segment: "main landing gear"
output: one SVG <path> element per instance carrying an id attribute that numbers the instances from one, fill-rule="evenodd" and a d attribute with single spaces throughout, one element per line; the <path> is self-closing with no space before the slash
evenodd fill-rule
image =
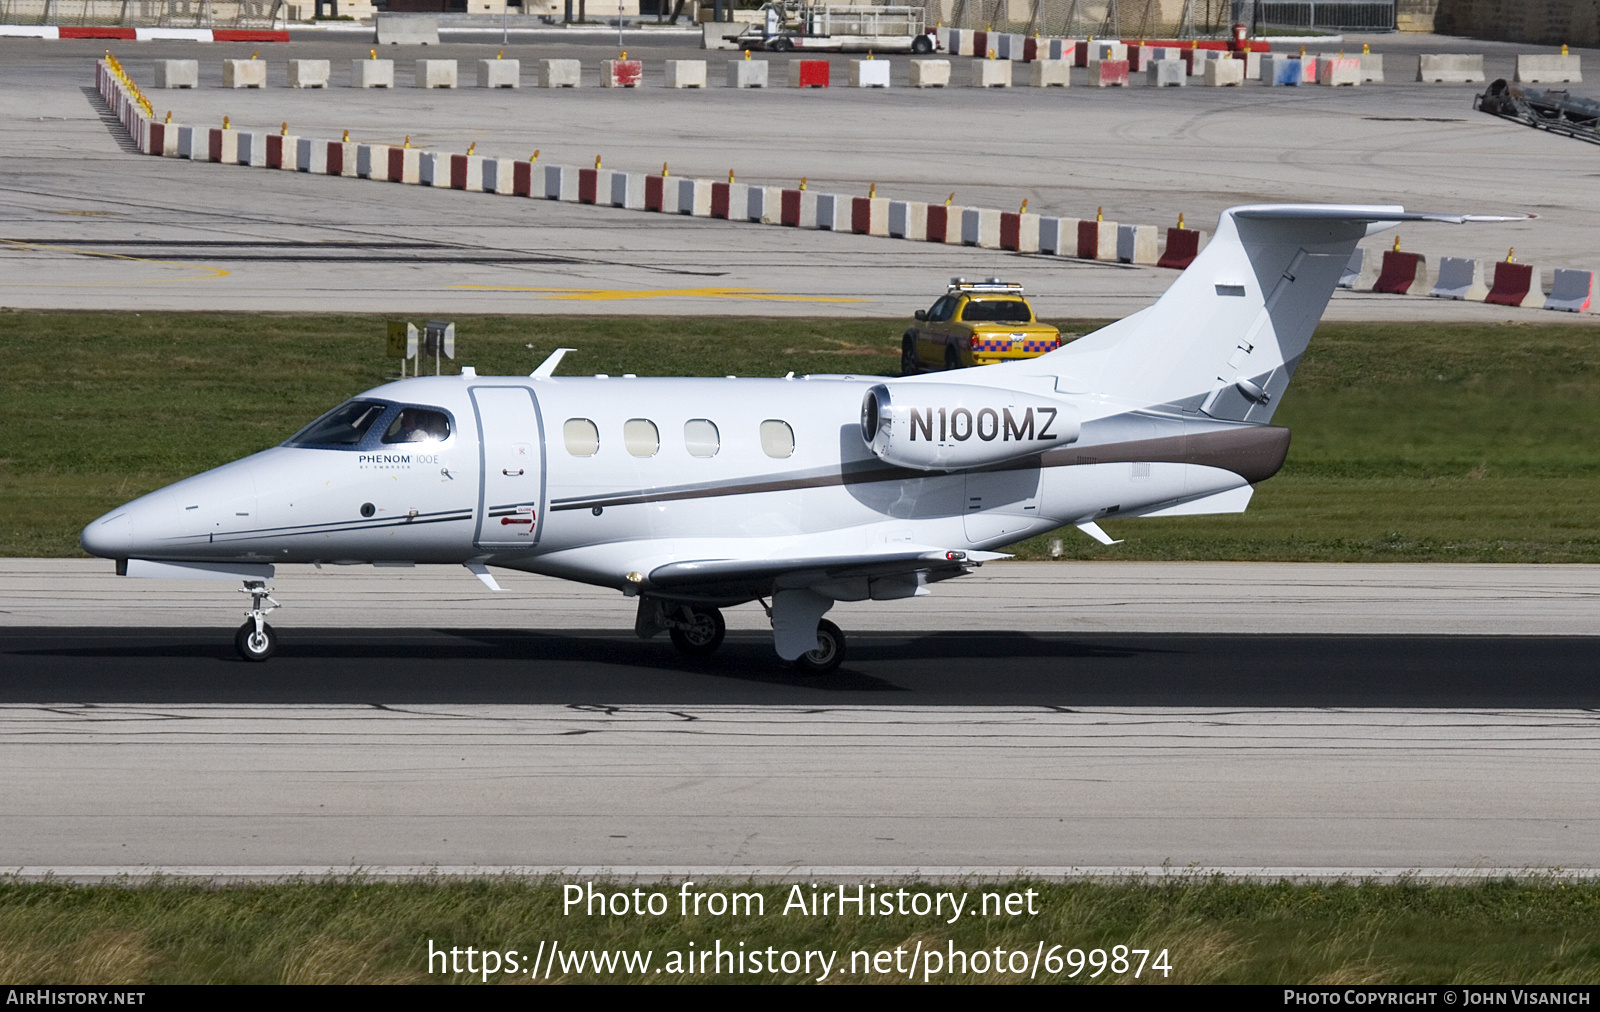
<path id="1" fill-rule="evenodd" d="M 830 621 L 824 619 L 819 622 L 817 630 L 818 645 L 816 649 L 803 654 L 793 663 L 806 675 L 818 675 L 831 673 L 839 667 L 845 657 L 845 638 L 839 627 Z"/>
<path id="2" fill-rule="evenodd" d="M 270 595 L 264 581 L 248 580 L 240 592 L 250 594 L 252 601 L 251 610 L 246 613 L 248 619 L 238 630 L 235 637 L 235 646 L 240 656 L 246 661 L 259 662 L 267 660 L 276 652 L 278 645 L 278 635 L 265 620 L 266 615 L 280 606 Z"/>
<path id="3" fill-rule="evenodd" d="M 664 609 L 663 623 L 667 625 L 671 641 L 678 650 L 686 655 L 699 657 L 708 656 L 716 651 L 723 642 L 726 632 L 725 622 L 719 609 L 701 606 L 679 605 L 674 608 Z"/>
<path id="4" fill-rule="evenodd" d="M 825 619 L 818 619 L 816 629 L 816 647 L 799 655 L 791 662 L 803 675 L 812 676 L 833 673 L 841 664 L 846 654 L 846 644 L 844 634 L 837 625 Z M 773 608 L 764 600 L 758 599 L 769 619 L 773 619 Z"/>
<path id="5" fill-rule="evenodd" d="M 642 600 L 635 631 L 643 638 L 649 638 L 665 628 L 676 650 L 688 656 L 702 658 L 714 654 L 723 643 L 726 633 L 725 621 L 719 609 L 704 605 L 668 602 L 646 597 Z M 798 656 L 791 664 L 803 674 L 809 676 L 831 673 L 839 667 L 845 657 L 846 643 L 844 633 L 832 622 L 822 619 L 816 625 L 816 647 Z M 772 607 L 764 600 L 759 602 L 771 619 Z"/>

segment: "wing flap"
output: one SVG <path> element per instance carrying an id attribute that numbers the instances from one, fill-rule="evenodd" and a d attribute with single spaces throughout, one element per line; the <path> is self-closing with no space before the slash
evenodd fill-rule
<path id="1" fill-rule="evenodd" d="M 1009 557 L 1002 553 L 915 547 L 888 553 L 819 556 L 787 556 L 757 559 L 707 559 L 667 563 L 651 570 L 646 579 L 651 587 L 671 591 L 704 592 L 720 587 L 748 587 L 759 584 L 773 585 L 780 581 L 786 586 L 801 586 L 833 580 L 867 578 L 941 570 L 962 571 L 973 564 Z"/>

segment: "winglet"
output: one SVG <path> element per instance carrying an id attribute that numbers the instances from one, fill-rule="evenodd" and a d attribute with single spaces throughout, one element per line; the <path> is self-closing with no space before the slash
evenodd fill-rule
<path id="1" fill-rule="evenodd" d="M 530 374 L 530 378 L 539 379 L 550 378 L 566 353 L 575 350 L 571 348 L 557 348 Z"/>
<path id="2" fill-rule="evenodd" d="M 466 568 L 482 582 L 491 591 L 500 592 L 502 589 L 484 564 L 477 562 L 469 562 L 464 564 Z"/>
<path id="3" fill-rule="evenodd" d="M 1104 545 L 1108 546 L 1123 543 L 1120 539 L 1114 540 L 1100 528 L 1096 522 L 1091 521 L 1086 523 L 1076 524 L 1077 528 Z"/>

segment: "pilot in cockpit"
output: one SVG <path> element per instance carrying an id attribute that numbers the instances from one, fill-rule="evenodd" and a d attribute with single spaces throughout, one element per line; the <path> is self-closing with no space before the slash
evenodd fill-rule
<path id="1" fill-rule="evenodd" d="M 449 423 L 447 417 L 440 412 L 421 408 L 409 407 L 401 410 L 385 435 L 383 443 L 441 442 L 449 436 Z"/>

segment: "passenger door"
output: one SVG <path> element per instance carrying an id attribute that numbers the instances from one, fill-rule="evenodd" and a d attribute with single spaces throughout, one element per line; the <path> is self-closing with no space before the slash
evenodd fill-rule
<path id="1" fill-rule="evenodd" d="M 545 477 L 543 425 L 532 390 L 523 386 L 479 386 L 470 389 L 477 420 L 482 478 L 478 500 L 475 544 L 481 548 L 498 550 L 534 547 L 538 542 L 543 523 Z"/>

